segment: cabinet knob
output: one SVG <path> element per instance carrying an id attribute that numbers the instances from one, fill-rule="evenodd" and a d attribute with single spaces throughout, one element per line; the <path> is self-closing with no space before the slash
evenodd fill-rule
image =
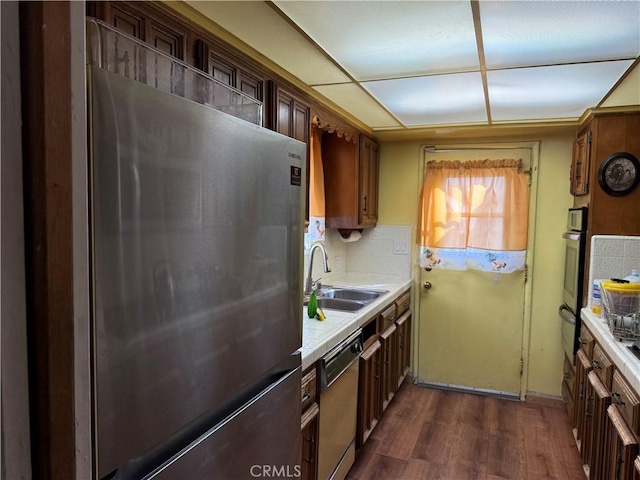
<path id="1" fill-rule="evenodd" d="M 428 281 L 425 281 L 423 284 L 423 288 L 427 290 L 431 289 L 432 287 L 432 283 Z"/>

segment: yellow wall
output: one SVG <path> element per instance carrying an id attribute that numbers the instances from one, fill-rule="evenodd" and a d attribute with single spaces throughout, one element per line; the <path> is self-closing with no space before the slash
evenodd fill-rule
<path id="1" fill-rule="evenodd" d="M 530 214 L 535 215 L 534 252 L 534 263 L 531 267 L 532 297 L 531 302 L 531 317 L 527 391 L 560 396 L 563 354 L 560 337 L 560 320 L 556 311 L 562 300 L 562 290 L 564 251 L 561 235 L 565 228 L 567 209 L 572 205 L 572 198 L 569 192 L 569 173 L 571 158 L 573 135 L 547 136 L 539 139 L 525 138 L 515 138 L 491 139 L 490 143 L 540 140 L 537 210 Z M 426 139 L 422 141 L 384 142 L 380 144 L 380 188 L 379 223 L 387 225 L 409 225 L 416 226 L 422 154 L 421 145 L 438 143 Z M 467 143 L 480 144 L 479 139 Z M 456 141 L 457 146 L 466 142 Z"/>

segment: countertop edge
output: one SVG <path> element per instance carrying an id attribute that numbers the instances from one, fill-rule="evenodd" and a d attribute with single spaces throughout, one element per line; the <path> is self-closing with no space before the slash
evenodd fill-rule
<path id="1" fill-rule="evenodd" d="M 315 319 L 309 319 L 306 315 L 306 307 L 303 313 L 303 333 L 301 353 L 302 357 L 302 371 L 306 370 L 326 353 L 380 312 L 391 303 L 402 293 L 412 287 L 412 279 L 400 280 L 396 278 L 389 278 L 387 283 L 380 282 L 380 277 L 376 276 L 376 282 L 370 282 L 363 278 L 358 281 L 340 282 L 342 281 L 331 282 L 335 286 L 347 286 L 359 288 L 372 288 L 388 290 L 386 294 L 356 312 L 346 312 L 324 309 L 326 319 L 321 322 Z"/>
<path id="2" fill-rule="evenodd" d="M 631 346 L 633 342 L 616 340 L 611 333 L 605 319 L 593 313 L 587 308 L 582 308 L 580 316 L 584 323 L 589 329 L 595 338 L 633 389 L 640 394 L 640 362 L 627 347 Z"/>

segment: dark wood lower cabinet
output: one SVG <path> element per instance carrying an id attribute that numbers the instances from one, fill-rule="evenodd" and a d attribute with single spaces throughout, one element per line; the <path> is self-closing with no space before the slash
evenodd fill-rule
<path id="1" fill-rule="evenodd" d="M 633 476 L 633 480 L 640 480 L 640 456 L 637 456 L 634 462 Z"/>
<path id="2" fill-rule="evenodd" d="M 619 410 L 615 405 L 610 405 L 607 410 L 606 442 L 605 446 L 603 472 L 602 478 L 620 480 L 629 480 L 633 479 L 634 462 L 638 453 L 638 443 L 635 437 L 627 425 Z"/>
<path id="3" fill-rule="evenodd" d="M 319 408 L 317 403 L 313 403 L 302 415 L 301 426 L 302 443 L 300 480 L 315 480 L 317 476 L 318 436 L 318 430 Z"/>
<path id="4" fill-rule="evenodd" d="M 588 398 L 586 394 L 587 380 L 587 375 L 592 369 L 591 361 L 581 348 L 576 355 L 576 391 L 575 395 L 576 405 L 575 411 L 576 419 L 576 437 L 579 442 L 581 452 L 584 450 L 582 446 L 584 437 L 584 433 L 586 426 L 586 412 L 589 406 Z"/>
<path id="5" fill-rule="evenodd" d="M 605 448 L 605 430 L 607 413 L 607 409 L 611 403 L 611 394 L 606 387 L 601 381 L 595 372 L 590 372 L 587 377 L 586 390 L 586 395 L 590 400 L 589 405 L 589 409 L 586 416 L 587 420 L 587 428 L 584 433 L 583 448 L 581 451 L 581 455 L 585 464 L 589 465 L 590 479 L 597 479 L 602 478 L 603 453 Z"/>
<path id="6" fill-rule="evenodd" d="M 391 324 L 380 336 L 380 340 L 382 347 L 382 355 L 383 359 L 382 366 L 382 410 L 384 411 L 393 397 L 398 387 L 397 369 L 397 347 L 398 343 L 397 336 L 397 328 L 395 324 Z"/>
<path id="7" fill-rule="evenodd" d="M 357 426 L 356 437 L 356 448 L 360 448 L 366 441 L 371 432 L 377 423 L 382 413 L 381 402 L 381 376 L 382 350 L 380 341 L 376 340 L 373 344 L 366 349 L 362 354 L 359 361 L 359 385 Z"/>
<path id="8" fill-rule="evenodd" d="M 410 369 L 411 357 L 411 336 L 412 320 L 411 311 L 407 311 L 397 320 L 396 324 L 398 331 L 397 366 L 398 370 L 397 377 L 397 387 L 399 388 L 402 383 L 405 379 Z"/>

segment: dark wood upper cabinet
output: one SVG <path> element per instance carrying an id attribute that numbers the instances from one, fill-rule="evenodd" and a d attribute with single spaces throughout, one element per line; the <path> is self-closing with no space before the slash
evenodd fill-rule
<path id="1" fill-rule="evenodd" d="M 238 60 L 225 55 L 224 53 L 203 39 L 197 39 L 195 42 L 195 63 L 198 68 L 208 73 L 216 79 L 223 83 L 239 90 L 251 97 L 264 103 L 265 78 L 257 72 L 250 72 L 250 68 L 244 65 Z"/>
<path id="2" fill-rule="evenodd" d="M 378 194 L 379 172 L 379 163 L 378 144 L 372 139 L 364 135 L 360 135 L 360 145 L 359 160 L 360 170 L 359 221 L 361 225 L 370 225 L 375 226 L 378 218 Z"/>
<path id="3" fill-rule="evenodd" d="M 378 213 L 378 187 L 379 167 L 378 146 L 376 142 L 361 134 L 359 144 L 348 141 L 333 134 L 324 133 L 322 141 L 322 157 L 324 170 L 326 202 L 326 224 L 327 228 L 350 229 L 357 229 L 376 226 Z"/>
<path id="4" fill-rule="evenodd" d="M 161 23 L 157 22 L 151 19 L 147 28 L 146 41 L 151 45 L 165 53 L 179 59 L 184 60 L 186 56 L 186 30 L 173 28 Z"/>
<path id="5" fill-rule="evenodd" d="M 164 14 L 145 2 L 104 1 L 106 2 L 87 2 L 87 13 L 108 23 L 118 29 L 145 42 L 167 54 L 182 60 L 187 60 L 187 45 L 188 31 L 187 27 L 169 16 Z"/>
<path id="6" fill-rule="evenodd" d="M 576 138 L 573 149 L 573 156 L 571 168 L 570 189 L 570 193 L 575 196 L 586 195 L 589 190 L 589 168 L 591 148 L 591 131 L 585 131 Z"/>
<path id="7" fill-rule="evenodd" d="M 111 4 L 107 7 L 108 15 L 105 20 L 116 28 L 126 33 L 139 39 L 144 39 L 144 30 L 145 16 L 138 12 L 131 9 L 120 3 Z"/>
<path id="8" fill-rule="evenodd" d="M 311 121 L 310 115 L 311 109 L 310 105 L 299 97 L 275 82 L 270 83 L 272 106 L 271 113 L 272 111 L 271 125 L 272 129 L 284 135 L 309 144 L 309 140 Z"/>

